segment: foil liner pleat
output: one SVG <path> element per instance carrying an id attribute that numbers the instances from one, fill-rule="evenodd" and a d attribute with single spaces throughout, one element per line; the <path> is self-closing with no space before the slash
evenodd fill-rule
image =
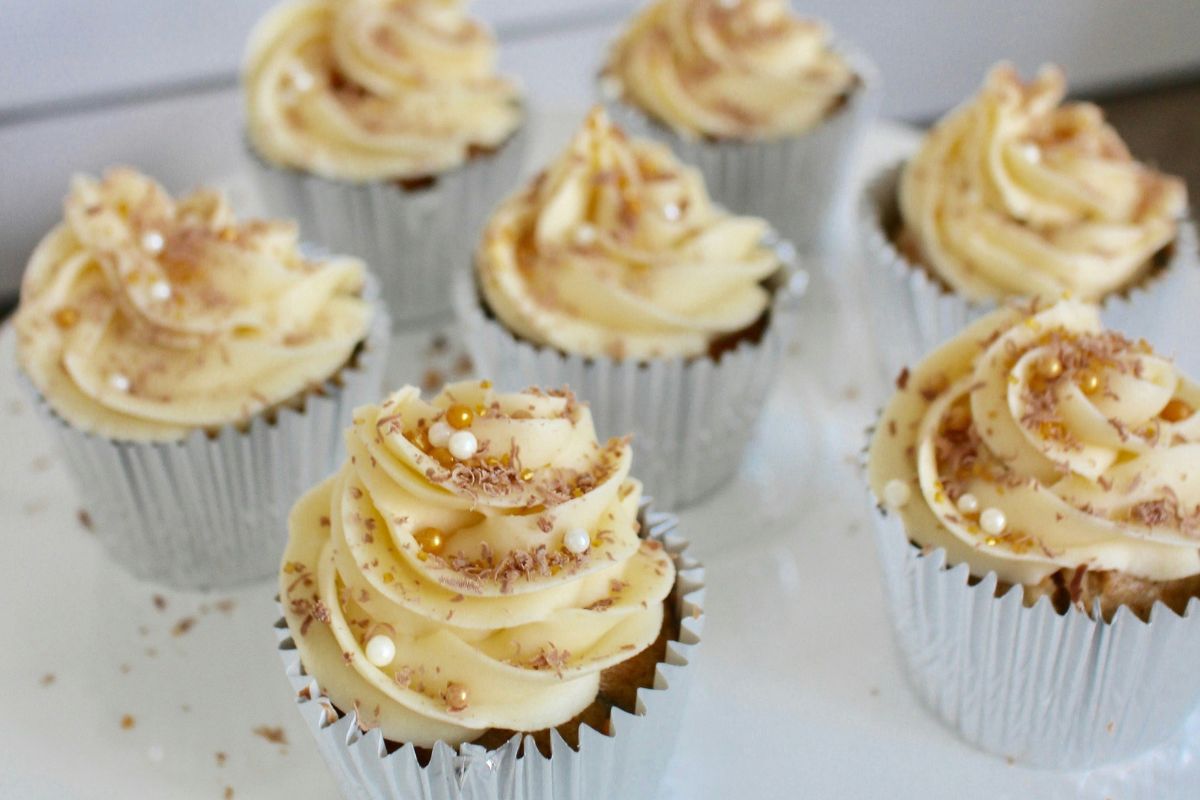
<path id="1" fill-rule="evenodd" d="M 849 200 L 845 192 L 853 162 L 865 132 L 877 112 L 880 80 L 874 63 L 862 53 L 850 47 L 836 45 L 834 49 L 851 65 L 859 80 L 842 105 L 804 134 L 775 140 L 741 141 L 682 136 L 633 105 L 611 97 L 602 97 L 612 118 L 627 131 L 666 143 L 682 160 L 701 169 L 710 196 L 734 212 L 762 217 L 803 253 L 813 253 L 831 245 L 838 218 Z"/>
<path id="2" fill-rule="evenodd" d="M 246 143 L 257 186 L 268 212 L 296 219 L 304 237 L 330 250 L 359 256 L 370 264 L 381 285 L 381 292 L 397 328 L 416 327 L 444 317 L 450 310 L 452 277 L 469 263 L 484 221 L 491 209 L 514 186 L 521 169 L 529 135 L 527 122 L 495 152 L 472 158 L 461 167 L 437 176 L 430 185 L 407 189 L 394 182 L 353 183 L 333 180 L 267 162 Z"/>
<path id="3" fill-rule="evenodd" d="M 385 310 L 377 304 L 372 326 L 355 362 L 307 394 L 299 407 L 283 406 L 268 414 L 257 414 L 245 428 L 226 426 L 213 433 L 198 430 L 178 442 L 117 441 L 76 429 L 56 413 L 27 378 L 21 377 L 41 416 L 46 419 L 99 539 L 113 560 L 136 577 L 183 589 L 208 589 L 228 587 L 275 575 L 284 546 L 287 515 L 296 498 L 335 469 L 344 457 L 342 435 L 355 407 L 373 401 L 381 394 L 391 327 Z"/>
<path id="4" fill-rule="evenodd" d="M 551 733 L 551 756 L 542 756 L 531 736 L 516 735 L 493 751 L 470 743 L 454 748 L 442 742 L 437 743 L 427 764 L 421 767 L 416 749 L 408 743 L 388 755 L 380 729 L 361 732 L 353 710 L 340 718 L 314 678 L 306 674 L 285 621 L 281 618 L 274 624 L 279 650 L 301 713 L 344 798 L 379 800 L 592 800 L 599 796 L 634 800 L 653 797 L 675 744 L 694 671 L 693 664 L 703 629 L 704 568 L 686 554 L 687 540 L 676 532 L 677 520 L 673 515 L 654 512 L 644 505 L 642 515 L 649 537 L 662 541 L 678 569 L 675 599 L 680 628 L 678 638 L 668 641 L 664 660 L 657 664 L 653 687 L 638 689 L 635 714 L 613 708 L 608 736 L 581 724 L 578 750 L 571 748 L 556 731 Z"/>
<path id="5" fill-rule="evenodd" d="M 656 489 L 656 503 L 672 511 L 704 499 L 729 482 L 739 467 L 777 373 L 799 301 L 807 281 L 802 271 L 776 291 L 767 327 L 760 342 L 745 341 L 716 360 L 708 357 L 640 361 L 571 355 L 520 339 L 482 309 L 474 281 L 468 276 L 459 277 L 455 289 L 455 308 L 464 340 L 479 375 L 489 375 L 503 389 L 516 391 L 530 386 L 567 387 L 590 406 L 597 433 L 603 438 L 633 434 L 634 461 L 640 479 Z"/>
<path id="6" fill-rule="evenodd" d="M 1107 622 L 1074 608 L 1059 615 L 1046 597 L 1027 608 L 1019 585 L 997 597 L 995 572 L 972 584 L 967 564 L 948 566 L 944 549 L 926 553 L 911 543 L 897 514 L 874 513 L 877 542 L 894 636 L 911 685 L 922 702 L 964 740 L 992 754 L 1037 767 L 1078 769 L 1125 760 L 1156 746 L 1178 731 L 1200 701 L 1200 600 L 1190 600 L 1183 617 L 1157 603 L 1147 623 L 1123 607 Z"/>
<path id="7" fill-rule="evenodd" d="M 885 373 L 890 377 L 919 360 L 975 320 L 996 309 L 995 301 L 972 301 L 949 291 L 923 268 L 914 264 L 893 245 L 892 235 L 899 220 L 898 187 L 903 161 L 881 170 L 867 184 L 859 200 L 856 229 L 866 273 L 865 287 L 876 346 Z M 1200 373 L 1200 347 L 1192 347 L 1193 333 L 1190 328 L 1200 296 L 1200 257 L 1197 253 L 1197 230 L 1189 218 L 1181 222 L 1169 261 L 1154 274 L 1128 290 L 1108 296 L 1100 305 L 1105 325 L 1130 335 L 1146 338 L 1164 351 L 1179 354 L 1181 368 Z"/>

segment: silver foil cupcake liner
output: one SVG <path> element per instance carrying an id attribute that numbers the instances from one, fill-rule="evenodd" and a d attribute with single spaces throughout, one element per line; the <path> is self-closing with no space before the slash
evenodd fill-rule
<path id="1" fill-rule="evenodd" d="M 677 518 L 644 508 L 642 517 L 650 538 L 662 541 L 678 569 L 675 597 L 679 636 L 667 642 L 665 660 L 658 663 L 652 687 L 638 689 L 635 713 L 613 708 L 609 736 L 581 724 L 578 749 L 572 749 L 556 731 L 551 736 L 551 757 L 541 755 L 532 737 L 518 734 L 493 751 L 472 743 L 453 747 L 443 743 L 436 744 L 427 763 L 422 767 L 416 749 L 409 743 L 389 754 L 379 728 L 362 734 L 353 709 L 340 717 L 315 679 L 306 674 L 285 621 L 281 618 L 274 626 L 281 656 L 299 708 L 344 798 L 379 800 L 592 800 L 599 796 L 630 799 L 654 797 L 678 735 L 703 626 L 704 568 L 686 555 L 687 540 L 676 533 Z"/>
<path id="2" fill-rule="evenodd" d="M 491 376 L 500 388 L 515 391 L 529 386 L 568 387 L 589 406 L 600 439 L 631 434 L 637 475 L 656 490 L 655 499 L 659 506 L 674 511 L 705 498 L 727 483 L 738 470 L 775 378 L 808 276 L 799 271 L 776 290 L 766 327 L 760 341 L 744 341 L 715 360 L 709 356 L 642 361 L 572 355 L 520 339 L 484 310 L 473 278 L 460 276 L 455 287 L 455 308 L 464 340 L 478 374 Z"/>
<path id="3" fill-rule="evenodd" d="M 95 534 L 114 561 L 137 577 L 182 589 L 212 589 L 237 585 L 275 575 L 286 541 L 286 518 L 295 499 L 338 467 L 343 457 L 343 433 L 355 408 L 380 397 L 390 338 L 390 323 L 385 310 L 377 302 L 369 333 L 353 362 L 306 395 L 298 408 L 288 404 L 255 416 L 246 427 L 225 426 L 213 433 L 201 429 L 176 442 L 144 442 L 115 440 L 78 430 L 57 414 L 26 377 L 21 378 L 51 430 L 79 494 L 79 501 L 93 520 Z"/>
<path id="4" fill-rule="evenodd" d="M 926 553 L 911 543 L 898 516 L 875 510 L 876 537 L 894 636 L 911 685 L 922 702 L 964 740 L 988 752 L 1029 765 L 1050 768 L 1086 768 L 1128 759 L 1161 743 L 1179 731 L 1200 702 L 1200 600 L 1190 600 L 1183 617 L 1157 603 L 1147 623 L 1122 606 L 1109 623 L 1073 608 L 1059 615 L 1046 597 L 1027 608 L 1020 585 L 996 597 L 997 577 L 993 572 L 973 582 L 966 564 L 948 565 L 943 548 Z"/>
<path id="5" fill-rule="evenodd" d="M 911 262 L 895 245 L 892 237 L 900 221 L 897 190 L 903 161 L 881 170 L 866 186 L 859 200 L 857 230 L 865 272 L 865 286 L 874 338 L 882 365 L 888 377 L 913 364 L 972 322 L 996 308 L 995 301 L 975 302 L 951 292 L 924 268 Z M 1182 220 L 1167 264 L 1132 288 L 1106 297 L 1100 305 L 1105 325 L 1129 335 L 1147 338 L 1167 353 L 1177 354 L 1184 369 L 1200 373 L 1200 347 L 1194 355 L 1189 349 L 1194 334 L 1189 330 L 1200 296 L 1200 259 L 1197 255 L 1197 231 L 1192 221 Z"/>
<path id="6" fill-rule="evenodd" d="M 452 277 L 470 262 L 483 222 L 494 206 L 511 190 L 521 171 L 529 133 L 528 120 L 495 152 L 472 158 L 461 167 L 436 176 L 429 184 L 406 189 L 396 182 L 353 183 L 333 180 L 294 169 L 276 166 L 258 155 L 248 141 L 246 146 L 263 203 L 269 212 L 297 220 L 304 238 L 332 251 L 355 255 L 369 263 L 381 285 L 382 296 L 398 329 L 420 326 L 445 317 L 450 313 Z"/>
<path id="7" fill-rule="evenodd" d="M 845 213 L 850 200 L 845 189 L 860 142 L 877 111 L 880 81 L 875 65 L 863 53 L 848 47 L 835 46 L 835 50 L 849 63 L 859 80 L 843 104 L 810 130 L 797 136 L 765 141 L 739 141 L 683 136 L 633 105 L 612 97 L 601 97 L 613 119 L 627 131 L 666 143 L 682 160 L 701 169 L 710 196 L 734 212 L 762 217 L 803 253 L 814 253 L 830 245 L 839 215 Z"/>

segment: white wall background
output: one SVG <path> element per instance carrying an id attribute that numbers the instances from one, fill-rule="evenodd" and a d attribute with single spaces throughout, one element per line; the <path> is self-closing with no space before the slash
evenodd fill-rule
<path id="1" fill-rule="evenodd" d="M 31 246 L 56 217 L 69 174 L 123 161 L 147 169 L 175 190 L 237 169 L 241 158 L 236 74 L 245 35 L 272 0 L 103 0 L 2 0 L 0 14 L 0 292 L 13 288 Z M 1028 72 L 1045 60 L 1055 60 L 1067 69 L 1075 89 L 1087 92 L 1200 71 L 1200 0 L 807 0 L 795 4 L 802 13 L 820 17 L 874 58 L 885 80 L 884 114 L 926 120 L 971 92 L 990 63 L 1008 57 Z M 501 37 L 503 66 L 523 79 L 535 104 L 557 106 L 586 104 L 602 49 L 638 0 L 476 0 L 473 11 L 493 24 Z"/>

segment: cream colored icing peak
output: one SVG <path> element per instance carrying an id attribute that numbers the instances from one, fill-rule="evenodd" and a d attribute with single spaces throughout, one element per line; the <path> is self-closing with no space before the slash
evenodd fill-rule
<path id="1" fill-rule="evenodd" d="M 359 181 L 429 177 L 458 166 L 478 152 L 500 147 L 522 122 L 520 94 L 514 82 L 495 75 L 496 45 L 491 33 L 467 15 L 458 0 L 294 0 L 278 6 L 261 21 L 249 41 L 243 78 L 249 136 L 259 154 L 273 162 L 332 178 Z"/>
<path id="2" fill-rule="evenodd" d="M 702 355 L 716 337 L 745 329 L 761 318 L 771 300 L 762 283 L 782 269 L 777 256 L 763 244 L 768 225 L 758 218 L 734 216 L 711 203 L 698 170 L 680 163 L 664 145 L 628 137 L 598 108 L 592 111 L 566 150 L 530 184 L 500 205 L 486 226 L 475 266 L 485 301 L 502 322 L 525 339 L 573 354 L 637 359 Z"/>
<path id="3" fill-rule="evenodd" d="M 130 169 L 113 169 L 101 180 L 77 176 L 65 203 L 65 220 L 45 236 L 29 259 L 16 318 L 19 364 L 54 410 L 77 428 L 118 439 L 161 440 L 181 438 L 193 430 L 239 422 L 262 410 L 297 397 L 331 377 L 346 364 L 367 333 L 371 308 L 361 296 L 365 275 L 363 263 L 347 257 L 312 262 L 301 256 L 293 223 L 257 220 L 238 222 L 222 195 L 205 189 L 175 200 L 152 180 Z"/>
<path id="4" fill-rule="evenodd" d="M 534 731 L 566 722 L 595 700 L 601 671 L 631 657 L 655 641 L 663 624 L 663 603 L 675 582 L 672 560 L 657 542 L 640 540 L 637 518 L 642 486 L 628 477 L 631 449 L 624 439 L 598 443 L 588 409 L 563 392 L 498 394 L 485 382 L 452 384 L 430 402 L 408 386 L 378 405 L 358 409 L 346 439 L 350 458 L 339 472 L 307 494 L 294 509 L 279 583 L 286 616 L 306 669 L 344 712 L 357 707 L 364 724 L 378 726 L 389 740 L 425 745 L 469 741 L 491 728 Z M 432 444 L 434 426 L 457 417 L 463 408 L 471 410 L 467 426 L 481 448 L 475 456 L 458 460 Z M 397 648 L 394 660 L 380 667 L 367 658 L 367 643 L 376 635 L 388 636 Z M 585 531 L 591 543 L 585 553 L 570 551 L 564 539 L 576 530 Z"/>
<path id="5" fill-rule="evenodd" d="M 1200 388 L 1143 342 L 1133 342 L 1101 327 L 1096 307 L 1076 302 L 1064 302 L 1029 314 L 1007 307 L 982 319 L 936 351 L 908 375 L 885 410 L 872 440 L 869 477 L 876 497 L 884 498 L 889 481 L 899 481 L 911 489 L 911 500 L 898 509 L 910 537 L 922 546 L 947 548 L 951 563 L 967 562 L 976 576 L 995 571 L 1002 580 L 1031 586 L 1058 569 L 1113 570 L 1151 581 L 1168 581 L 1200 573 L 1200 413 Z M 983 515 L 990 508 L 1003 513 L 1004 528 L 989 530 Z"/>
<path id="6" fill-rule="evenodd" d="M 937 124 L 904 170 L 898 195 L 905 229 L 927 267 L 955 291 L 977 301 L 1018 295 L 1056 299 L 1065 293 L 1090 301 L 1132 285 L 1145 273 L 1155 255 L 1175 238 L 1178 221 L 1186 209 L 1186 191 L 1182 180 L 1162 174 L 1135 161 L 1114 129 L 1107 125 L 1099 108 L 1089 103 L 1064 103 L 1066 78 L 1058 68 L 1044 67 L 1033 81 L 1024 84 L 1011 65 L 1001 64 L 990 72 L 981 91 Z"/>

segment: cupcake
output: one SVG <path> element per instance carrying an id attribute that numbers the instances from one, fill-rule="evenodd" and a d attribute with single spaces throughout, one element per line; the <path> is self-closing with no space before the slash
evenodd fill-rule
<path id="1" fill-rule="evenodd" d="M 676 736 L 700 630 L 702 571 L 682 553 L 686 544 L 673 534 L 675 520 L 644 508 L 641 483 L 629 477 L 632 453 L 626 438 L 598 442 L 589 411 L 566 392 L 533 390 L 501 395 L 487 381 L 452 384 L 430 402 L 407 386 L 377 405 L 360 407 L 346 436 L 349 458 L 342 468 L 302 497 L 292 511 L 280 577 L 280 649 L 301 710 L 345 797 L 456 799 L 467 786 L 473 798 L 585 798 L 601 788 L 613 796 L 643 796 L 653 791 Z"/>
<path id="2" fill-rule="evenodd" d="M 378 274 L 383 294 L 397 326 L 417 325 L 449 312 L 451 275 L 468 263 L 475 236 L 487 212 L 517 178 L 525 142 L 521 94 L 514 82 L 495 74 L 496 44 L 489 30 L 465 14 L 460 1 L 424 0 L 384 3 L 374 0 L 303 0 L 278 6 L 259 23 L 249 42 L 243 76 L 248 141 L 260 187 L 271 209 L 297 219 L 306 234 L 334 250 L 364 257 Z"/>
<path id="3" fill-rule="evenodd" d="M 890 610 L 901 654 L 919 697 L 964 739 L 988 751 L 1042 767 L 1086 767 L 1133 756 L 1176 731 L 1200 700 L 1200 676 L 1193 667 L 1200 654 L 1200 413 L 1200 387 L 1147 345 L 1103 328 L 1096 306 L 1066 300 L 1046 308 L 1003 308 L 983 317 L 902 376 L 872 436 L 868 466 L 870 485 L 878 504 L 877 533 Z"/>
<path id="4" fill-rule="evenodd" d="M 633 431 L 640 472 L 661 507 L 674 508 L 699 499 L 725 483 L 737 469 L 779 361 L 784 337 L 780 307 L 795 295 L 787 286 L 786 254 L 763 220 L 732 215 L 709 201 L 700 172 L 677 161 L 664 144 L 629 138 L 598 108 L 593 110 L 563 154 L 526 186 L 503 202 L 487 222 L 476 258 L 475 283 L 463 280 L 457 300 L 464 336 L 476 364 L 486 374 L 500 375 L 514 385 L 569 385 L 593 405 L 598 432 L 607 437 Z"/>
<path id="5" fill-rule="evenodd" d="M 732 210 L 762 217 L 804 251 L 822 246 L 834 223 L 855 149 L 874 109 L 874 67 L 863 56 L 832 42 L 826 25 L 796 17 L 785 0 L 656 0 L 642 9 L 612 46 L 600 78 L 601 92 L 616 117 L 632 131 L 665 141 L 685 160 L 701 168 L 713 197 Z"/>
<path id="6" fill-rule="evenodd" d="M 175 200 L 152 180 L 130 169 L 113 169 L 101 180 L 77 176 L 65 203 L 65 219 L 45 236 L 30 258 L 15 319 L 18 364 L 61 449 L 98 536 L 115 561 L 139 577 L 187 588 L 226 586 L 273 574 L 284 539 L 279 531 L 292 500 L 312 481 L 336 468 L 340 454 L 338 433 L 354 406 L 379 392 L 387 340 L 387 316 L 364 297 L 365 268 L 356 258 L 307 259 L 298 249 L 295 224 L 275 221 L 237 221 L 222 195 L 205 189 Z"/>
<path id="7" fill-rule="evenodd" d="M 917 152 L 903 165 L 886 169 L 869 184 L 862 202 L 860 225 L 880 345 L 887 367 L 895 372 L 1009 297 L 1076 298 L 1105 304 L 1106 313 L 1121 313 L 1128 306 L 1145 317 L 1172 316 L 1161 304 L 1195 289 L 1196 244 L 1193 226 L 1184 219 L 1188 200 L 1183 182 L 1137 162 L 1099 109 L 1090 103 L 1064 103 L 1066 79 L 1059 69 L 1045 66 L 1031 83 L 1024 83 L 1011 65 L 1001 64 L 991 70 L 980 93 L 942 119 L 926 136 Z M 1113 320 L 1129 328 L 1129 315 Z M 1151 335 L 1165 332 L 1140 328 L 1139 333 Z"/>

